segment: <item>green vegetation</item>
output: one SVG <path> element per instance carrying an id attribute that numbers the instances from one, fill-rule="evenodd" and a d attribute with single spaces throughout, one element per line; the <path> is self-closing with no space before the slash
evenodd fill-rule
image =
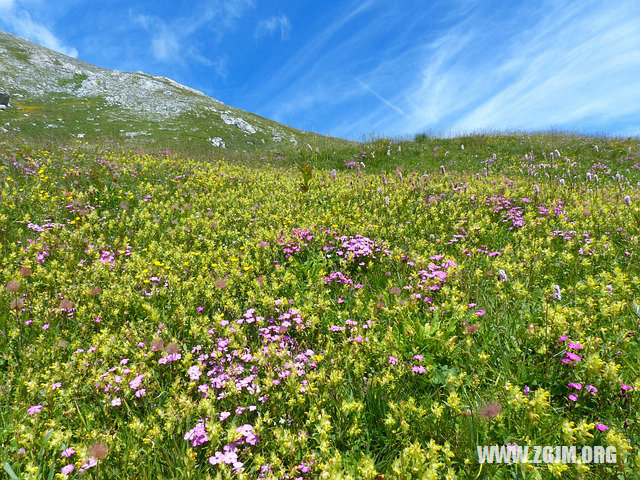
<path id="1" fill-rule="evenodd" d="M 92 110 L 109 119 L 110 108 L 97 99 L 66 106 L 62 98 L 42 108 L 24 109 L 20 137 L 10 134 L 0 144 L 0 304 L 0 462 L 10 479 L 74 478 L 125 479 L 185 478 L 470 479 L 636 479 L 640 473 L 638 393 L 640 386 L 640 262 L 636 261 L 640 231 L 640 147 L 637 139 L 604 139 L 555 134 L 483 135 L 446 139 L 421 136 L 414 142 L 382 139 L 363 145 L 307 135 L 309 145 L 225 150 L 194 141 L 187 130 L 172 138 L 150 124 L 131 125 L 135 118 L 96 122 L 104 132 L 89 129 L 82 116 Z M 618 460 L 611 464 L 478 464 L 477 445 L 523 445 L 615 446 Z M 45 138 L 28 124 L 65 113 L 66 134 Z M 117 133 L 124 126 L 152 134 L 123 141 Z M 185 116 L 183 125 L 207 120 Z M 84 140 L 70 140 L 71 133 L 86 133 Z"/>
<path id="2" fill-rule="evenodd" d="M 79 89 L 84 81 L 88 78 L 88 74 L 76 74 L 70 78 L 60 78 L 57 83 L 62 87 L 71 87 L 74 89 Z"/>

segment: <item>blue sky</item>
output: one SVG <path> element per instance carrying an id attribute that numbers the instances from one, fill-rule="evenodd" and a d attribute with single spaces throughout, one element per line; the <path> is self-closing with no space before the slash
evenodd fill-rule
<path id="1" fill-rule="evenodd" d="M 552 128 L 613 135 L 640 135 L 640 4 L 637 0 L 577 1 L 367 0 L 314 3 L 306 0 L 190 0 L 186 1 L 58 0 L 0 0 L 0 28 L 67 54 L 107 68 L 146 72 L 170 77 L 227 103 L 300 129 L 360 140 L 371 136 L 405 136 L 420 132 L 449 135 L 490 130 L 542 130 Z"/>

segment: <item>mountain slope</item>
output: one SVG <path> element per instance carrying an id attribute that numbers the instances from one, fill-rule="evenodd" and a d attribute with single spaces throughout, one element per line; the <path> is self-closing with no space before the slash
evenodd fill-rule
<path id="1" fill-rule="evenodd" d="M 11 94 L 11 108 L 0 113 L 0 127 L 7 132 L 20 132 L 21 137 L 77 137 L 96 140 L 106 138 L 124 141 L 135 139 L 135 143 L 153 143 L 159 145 L 187 142 L 219 148 L 250 149 L 261 146 L 285 148 L 317 139 L 316 135 L 294 129 L 247 112 L 233 108 L 196 90 L 180 84 L 170 79 L 141 72 L 126 72 L 104 69 L 56 52 L 0 30 L 0 85 Z M 347 143 L 340 140 L 330 140 L 337 143 Z"/>

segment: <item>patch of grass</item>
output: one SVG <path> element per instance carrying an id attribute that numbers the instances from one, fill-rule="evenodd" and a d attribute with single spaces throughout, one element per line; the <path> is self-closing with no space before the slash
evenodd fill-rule
<path id="1" fill-rule="evenodd" d="M 12 56 L 16 59 L 22 61 L 29 61 L 30 57 L 29 51 L 17 45 L 9 43 L 3 43 L 3 46 L 9 53 Z"/>
<path id="2" fill-rule="evenodd" d="M 59 86 L 67 88 L 70 87 L 77 90 L 81 87 L 83 82 L 89 77 L 85 74 L 77 74 L 70 78 L 59 78 L 58 82 Z"/>

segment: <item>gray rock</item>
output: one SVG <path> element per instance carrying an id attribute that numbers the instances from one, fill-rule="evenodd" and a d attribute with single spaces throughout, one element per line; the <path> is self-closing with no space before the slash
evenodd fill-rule
<path id="1" fill-rule="evenodd" d="M 2 89 L 0 89 L 0 105 L 8 106 L 9 105 L 10 97 L 9 93 L 7 92 Z"/>
<path id="2" fill-rule="evenodd" d="M 220 137 L 216 137 L 212 138 L 209 138 L 209 140 L 214 146 L 226 149 L 226 145 L 222 138 Z"/>
<path id="3" fill-rule="evenodd" d="M 241 130 L 249 134 L 256 134 L 256 128 L 247 122 L 243 119 L 238 117 L 234 117 L 225 113 L 220 115 L 225 124 L 230 125 L 235 125 Z"/>

